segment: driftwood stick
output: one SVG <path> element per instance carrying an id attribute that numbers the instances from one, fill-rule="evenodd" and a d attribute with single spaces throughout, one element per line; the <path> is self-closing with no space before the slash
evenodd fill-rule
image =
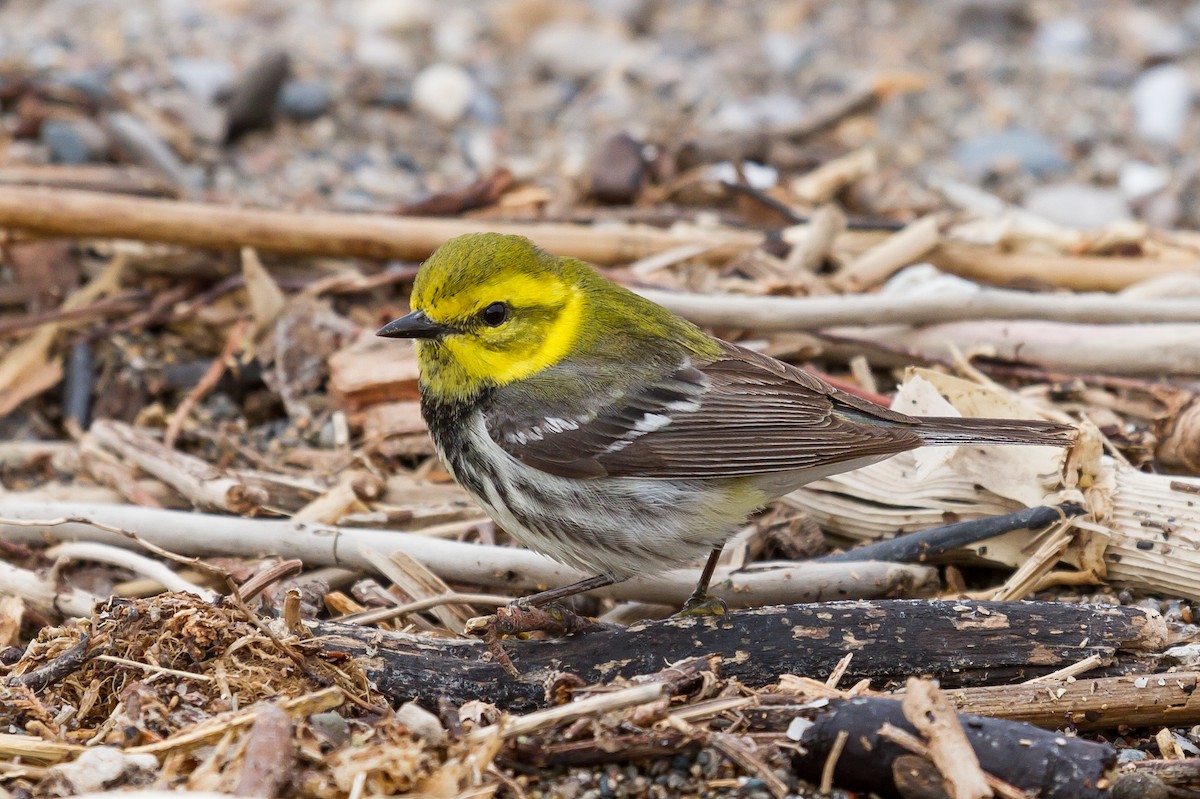
<path id="1" fill-rule="evenodd" d="M 243 513 L 255 510 L 267 501 L 266 492 L 227 475 L 212 465 L 195 457 L 174 450 L 137 429 L 115 420 L 98 420 L 90 427 L 88 438 L 171 486 L 200 508 L 207 509 L 222 509 L 237 513 Z"/>
<path id="2" fill-rule="evenodd" d="M 1161 650 L 1168 632 L 1163 618 L 1132 608 L 1044 603 L 1007 603 L 897 600 L 881 602 L 838 602 L 767 607 L 733 613 L 726 619 L 675 619 L 638 624 L 625 629 L 588 632 L 551 640 L 505 640 L 502 645 L 521 676 L 514 679 L 500 664 L 484 658 L 483 643 L 403 634 L 330 623 L 312 623 L 311 628 L 327 649 L 364 657 L 369 677 L 393 703 L 413 699 L 433 707 L 440 695 L 456 702 L 479 698 L 507 709 L 526 710 L 545 704 L 544 680 L 561 671 L 571 672 L 590 683 L 658 671 L 663 663 L 703 654 L 721 655 L 721 673 L 755 687 L 776 682 L 782 673 L 829 675 L 848 651 L 855 652 L 847 673 L 851 678 L 901 679 L 915 673 L 928 674 L 955 685 L 1027 679 L 1095 653 L 1111 661 L 1119 651 L 1144 654 Z M 1135 664 L 1140 655 L 1123 654 Z"/>
<path id="3" fill-rule="evenodd" d="M 0 560 L 0 595 L 9 594 L 19 596 L 35 608 L 44 613 L 60 614 L 68 617 L 83 617 L 89 615 L 92 607 L 100 598 L 83 590 L 72 588 L 57 589 L 53 581 L 45 579 L 32 571 L 13 566 Z"/>
<path id="4" fill-rule="evenodd" d="M 422 260 L 447 239 L 466 233 L 488 231 L 526 235 L 550 251 L 602 264 L 625 263 L 687 243 L 711 244 L 702 257 L 721 259 L 762 243 L 762 234 L 739 231 L 677 234 L 648 227 L 630 227 L 620 230 L 560 224 L 506 223 L 466 218 L 401 217 L 380 215 L 294 212 L 139 198 L 94 192 L 71 191 L 9 186 L 0 191 L 0 227 L 51 235 L 123 238 L 181 244 L 205 249 L 228 250 L 249 246 L 262 251 L 303 255 L 379 259 Z"/>
<path id="5" fill-rule="evenodd" d="M 33 543 L 51 539 L 96 541 L 131 548 L 137 545 L 126 536 L 96 528 L 87 522 L 95 522 L 132 533 L 150 544 L 192 557 L 225 556 L 259 557 L 267 553 L 300 559 L 310 566 L 338 566 L 373 571 L 371 561 L 362 554 L 364 548 L 385 553 L 400 550 L 418 560 L 446 581 L 497 587 L 507 592 L 569 583 L 587 576 L 523 548 L 478 545 L 395 531 L 339 527 L 282 520 L 254 519 L 118 505 L 59 502 L 24 502 L 0 498 L 0 537 L 7 541 Z M 718 571 L 712 590 L 733 606 L 903 595 L 933 587 L 937 580 L 936 570 L 926 566 L 876 563 L 830 564 L 783 562 L 734 571 Z M 696 569 L 684 569 L 632 580 L 596 592 L 600 595 L 661 604 L 678 604 L 690 594 L 699 573 Z M 67 520 L 51 527 L 8 524 L 3 521 Z"/>
<path id="6" fill-rule="evenodd" d="M 1200 374 L 1200 323 L 1136 324 L 1074 324 L 1028 320 L 1002 321 L 978 320 L 927 325 L 918 328 L 885 326 L 868 328 L 831 327 L 823 333 L 832 340 L 861 347 L 876 344 L 890 349 L 901 348 L 922 360 L 935 361 L 947 357 L 952 346 L 964 351 L 987 352 L 998 359 L 1039 366 L 1053 370 L 1131 375 Z"/>
<path id="7" fill-rule="evenodd" d="M 993 246 L 944 240 L 923 258 L 944 271 L 978 282 L 998 286 L 1051 286 L 1080 291 L 1118 291 L 1156 276 L 1179 273 L 1200 274 L 1200 259 L 1193 257 L 1185 259 L 1177 255 L 1172 258 L 1125 256 L 1061 254 L 1033 254 L 1021 252 L 1007 252 Z M 833 247 L 842 259 L 854 258 L 879 244 L 886 236 L 878 232 L 849 230 L 840 236 Z"/>
<path id="8" fill-rule="evenodd" d="M 1178 672 L 1067 680 L 998 687 L 979 687 L 950 690 L 945 693 L 961 712 L 1025 722 L 1052 729 L 1069 725 L 1082 730 L 1115 729 L 1119 724 L 1134 727 L 1181 727 L 1200 723 L 1200 672 Z"/>
<path id="9" fill-rule="evenodd" d="M 1043 294 L 995 289 L 971 293 L 926 296 L 856 295 L 800 297 L 707 295 L 672 292 L 658 289 L 638 288 L 636 292 L 700 325 L 768 331 L 814 330 L 843 325 L 927 324 L 982 319 L 1037 319 L 1047 321 L 1104 324 L 1127 324 L 1200 321 L 1200 299 L 1133 299 L 1097 293 L 1079 294 Z"/>
<path id="10" fill-rule="evenodd" d="M 961 547 L 1016 530 L 1039 528 L 1063 519 L 1083 514 L 1087 511 L 1080 506 L 1068 503 L 1055 506 L 1040 506 L 1024 509 L 1000 516 L 985 517 L 932 528 L 818 558 L 817 562 L 846 562 L 864 560 L 905 562 L 921 562 Z"/>
<path id="11" fill-rule="evenodd" d="M 1043 731 L 1029 725 L 982 717 L 964 716 L 961 724 L 983 770 L 1018 788 L 1045 799 L 1108 799 L 1110 784 L 1107 777 L 1116 764 L 1116 750 L 1111 746 Z M 817 780 L 831 747 L 839 732 L 848 732 L 847 743 L 835 770 L 835 785 L 849 790 L 872 791 L 887 797 L 897 796 L 893 781 L 892 762 L 908 751 L 879 734 L 884 724 L 912 733 L 914 728 L 905 720 L 899 701 L 874 697 L 864 697 L 832 701 L 827 705 L 800 714 L 814 723 L 803 734 L 792 765 L 802 779 Z"/>

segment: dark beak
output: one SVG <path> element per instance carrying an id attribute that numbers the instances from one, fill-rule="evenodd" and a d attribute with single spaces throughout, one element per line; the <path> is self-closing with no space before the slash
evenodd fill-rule
<path id="1" fill-rule="evenodd" d="M 421 311 L 417 310 L 390 322 L 377 331 L 376 336 L 393 338 L 436 339 L 454 330 L 452 327 L 435 322 L 428 317 Z"/>

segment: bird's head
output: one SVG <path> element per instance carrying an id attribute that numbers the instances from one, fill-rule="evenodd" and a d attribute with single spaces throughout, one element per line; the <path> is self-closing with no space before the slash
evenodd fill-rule
<path id="1" fill-rule="evenodd" d="M 553 256 L 523 237 L 490 233 L 462 235 L 443 244 L 420 268 L 411 295 L 411 312 L 381 328 L 377 336 L 415 339 L 424 389 L 443 399 L 467 398 L 490 386 L 501 386 L 530 376 L 559 362 L 577 345 L 587 303 L 585 285 L 591 270 L 580 262 Z"/>

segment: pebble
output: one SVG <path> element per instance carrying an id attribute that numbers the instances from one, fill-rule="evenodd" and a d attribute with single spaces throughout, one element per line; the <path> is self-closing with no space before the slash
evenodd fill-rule
<path id="1" fill-rule="evenodd" d="M 105 105 L 113 102 L 113 96 L 108 84 L 111 76 L 109 69 L 101 67 L 80 72 L 72 72 L 61 75 L 59 79 L 63 85 L 81 93 L 90 101 L 98 105 Z"/>
<path id="2" fill-rule="evenodd" d="M 1148 753 L 1139 749 L 1126 748 L 1118 750 L 1117 762 L 1122 763 L 1137 762 L 1145 760 L 1149 757 Z"/>
<path id="3" fill-rule="evenodd" d="M 555 75 L 578 79 L 594 78 L 629 56 L 630 46 L 628 41 L 611 29 L 603 28 L 576 22 L 562 21 L 548 24 L 539 29 L 529 43 L 529 53 L 536 64 Z"/>
<path id="4" fill-rule="evenodd" d="M 1092 33 L 1086 21 L 1077 17 L 1063 17 L 1045 22 L 1039 26 L 1034 39 L 1034 48 L 1039 61 L 1045 66 L 1053 68 L 1076 68 L 1081 70 L 1087 66 L 1086 60 L 1092 40 Z"/>
<path id="5" fill-rule="evenodd" d="M 441 722 L 436 715 L 413 702 L 409 702 L 402 705 L 396 712 L 397 721 L 406 727 L 414 736 L 423 740 L 433 746 L 439 746 L 446 741 L 447 733 Z"/>
<path id="6" fill-rule="evenodd" d="M 349 724 L 341 715 L 335 712 L 323 712 L 312 715 L 309 720 L 309 724 L 318 735 L 335 747 L 340 747 L 349 741 L 351 736 Z"/>
<path id="7" fill-rule="evenodd" d="M 646 168 L 643 152 L 645 145 L 627 134 L 623 133 L 611 137 L 601 145 L 591 164 L 590 195 L 603 203 L 629 204 L 636 198 L 642 186 Z"/>
<path id="8" fill-rule="evenodd" d="M 1012 128 L 1007 130 L 975 136 L 960 143 L 955 149 L 953 155 L 955 161 L 975 180 L 980 180 L 990 174 L 1012 171 L 1028 172 L 1036 177 L 1042 177 L 1066 171 L 1068 165 L 1058 145 L 1036 131 L 1019 128 Z"/>
<path id="9" fill-rule="evenodd" d="M 1135 772 L 1136 773 L 1118 775 L 1114 782 L 1111 792 L 1112 799 L 1167 799 L 1169 792 L 1164 782 L 1155 775 Z"/>
<path id="10" fill-rule="evenodd" d="M 815 55 L 816 48 L 811 40 L 786 31 L 772 30 L 762 34 L 760 45 L 766 62 L 774 72 L 786 75 L 794 73 Z"/>
<path id="11" fill-rule="evenodd" d="M 1131 101 L 1134 114 L 1134 127 L 1139 136 L 1150 142 L 1175 145 L 1183 136 L 1189 116 L 1192 93 L 1189 76 L 1183 68 L 1175 64 L 1167 63 L 1145 70 L 1135 81 L 1131 90 Z"/>
<path id="12" fill-rule="evenodd" d="M 176 82 L 202 103 L 214 103 L 228 92 L 232 86 L 235 78 L 234 68 L 229 62 L 215 59 L 200 59 L 182 58 L 171 61 L 171 73 Z"/>
<path id="13" fill-rule="evenodd" d="M 1059 183 L 1035 188 L 1027 193 L 1023 205 L 1028 210 L 1058 224 L 1084 230 L 1102 227 L 1111 223 L 1130 218 L 1129 209 L 1121 192 L 1115 189 L 1077 183 Z"/>
<path id="14" fill-rule="evenodd" d="M 278 103 L 280 111 L 288 118 L 307 121 L 318 118 L 327 112 L 331 103 L 331 92 L 323 82 L 303 80 L 293 80 L 286 83 L 281 90 Z"/>
<path id="15" fill-rule="evenodd" d="M 417 110 L 442 125 L 451 126 L 462 118 L 470 105 L 475 89 L 473 79 L 464 68 L 456 64 L 442 62 L 431 65 L 420 72 L 413 83 L 412 103 Z"/>
<path id="16" fill-rule="evenodd" d="M 272 51 L 265 54 L 247 70 L 234 90 L 227 107 L 227 141 L 234 141 L 244 133 L 267 126 L 271 121 L 279 93 L 290 71 L 290 56 L 285 51 Z"/>
<path id="17" fill-rule="evenodd" d="M 91 120 L 82 118 L 73 120 L 47 120 L 41 124 L 40 140 L 49 149 L 51 161 L 59 164 L 76 165 L 85 164 L 101 160 L 107 154 L 108 146 L 107 134 Z"/>
<path id="18" fill-rule="evenodd" d="M 1159 191 L 1167 186 L 1169 182 L 1169 175 L 1163 168 L 1141 161 L 1126 161 L 1121 167 L 1118 176 L 1118 186 L 1126 199 L 1131 202 L 1146 197 Z"/>
<path id="19" fill-rule="evenodd" d="M 355 4 L 354 11 L 355 20 L 359 27 L 366 30 L 400 33 L 422 29 L 428 25 L 435 11 L 433 0 L 361 0 Z"/>

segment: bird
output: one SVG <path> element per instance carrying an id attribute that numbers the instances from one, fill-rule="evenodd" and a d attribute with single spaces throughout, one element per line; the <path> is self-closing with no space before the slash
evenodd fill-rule
<path id="1" fill-rule="evenodd" d="M 378 329 L 377 336 L 415 340 L 421 409 L 437 451 L 450 474 L 502 529 L 524 546 L 594 576 L 518 599 L 524 607 L 540 607 L 579 593 L 708 558 L 693 592 L 679 611 L 685 615 L 721 615 L 726 604 L 707 592 L 724 543 L 757 508 L 814 480 L 855 469 L 924 445 L 1071 445 L 1076 429 L 1049 421 L 909 416 L 840 390 L 800 368 L 711 335 L 659 305 L 615 283 L 582 260 L 550 254 L 525 237 L 487 232 L 463 235 L 446 241 L 419 267 L 410 296 L 410 312 Z"/>

